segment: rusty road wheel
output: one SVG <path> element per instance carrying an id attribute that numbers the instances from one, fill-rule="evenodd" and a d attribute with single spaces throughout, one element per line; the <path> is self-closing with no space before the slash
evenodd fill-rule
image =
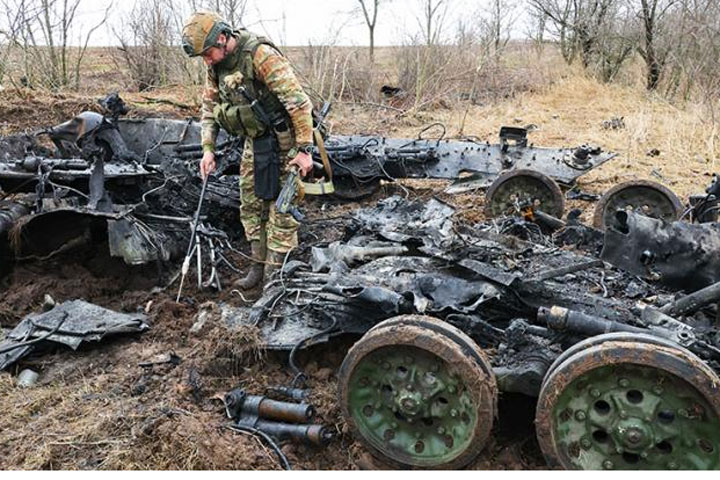
<path id="1" fill-rule="evenodd" d="M 616 210 L 632 210 L 652 218 L 661 219 L 670 222 L 677 220 L 683 212 L 683 206 L 678 197 L 666 187 L 656 182 L 645 180 L 634 180 L 619 184 L 610 189 L 599 199 L 594 212 L 593 223 L 594 227 L 604 231 L 607 225 L 612 225 Z"/>
<path id="2" fill-rule="evenodd" d="M 427 316 L 405 315 L 384 321 L 374 327 L 350 349 L 339 371 L 339 397 L 344 416 L 353 435 L 375 456 L 387 464 L 403 468 L 457 468 L 467 465 L 484 448 L 496 416 L 497 388 L 490 364 L 483 353 L 467 335 L 445 322 Z"/>
<path id="3" fill-rule="evenodd" d="M 485 207 L 485 214 L 487 218 L 494 218 L 506 215 L 516 215 L 518 211 L 529 207 L 534 209 L 538 209 L 557 218 L 561 218 L 564 211 L 564 197 L 557 183 L 547 176 L 537 171 L 525 169 L 519 169 L 503 173 L 491 185 L 486 192 Z"/>
<path id="4" fill-rule="evenodd" d="M 567 469 L 620 469 L 625 470 L 720 469 L 720 378 L 695 355 L 671 342 L 650 336 L 621 334 L 607 334 L 594 337 L 571 347 L 551 367 L 545 377 L 538 402 L 535 420 L 538 440 L 545 457 L 551 466 L 561 466 Z"/>

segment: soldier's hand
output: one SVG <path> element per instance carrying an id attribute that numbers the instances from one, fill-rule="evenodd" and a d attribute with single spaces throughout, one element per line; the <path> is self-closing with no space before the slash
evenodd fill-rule
<path id="1" fill-rule="evenodd" d="M 309 174 L 313 167 L 313 161 L 311 155 L 307 153 L 300 152 L 296 157 L 289 162 L 289 165 L 293 165 L 298 167 L 299 171 L 301 177 L 305 177 Z"/>
<path id="2" fill-rule="evenodd" d="M 205 179 L 208 175 L 214 171 L 216 167 L 215 156 L 213 152 L 205 152 L 200 163 L 200 172 L 202 179 Z"/>

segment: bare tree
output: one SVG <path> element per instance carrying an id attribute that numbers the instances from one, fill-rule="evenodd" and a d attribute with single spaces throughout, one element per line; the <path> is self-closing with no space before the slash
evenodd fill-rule
<path id="1" fill-rule="evenodd" d="M 418 0 L 421 7 L 421 13 L 416 18 L 420 26 L 426 46 L 430 46 L 438 44 L 441 38 L 448 9 L 448 0 Z"/>
<path id="2" fill-rule="evenodd" d="M 665 21 L 667 14 L 678 4 L 677 0 L 639 0 L 638 13 L 641 22 L 642 34 L 642 43 L 638 50 L 646 64 L 646 88 L 653 91 L 658 87 L 668 55 L 673 47 L 673 42 L 668 40 L 668 33 Z"/>
<path id="3" fill-rule="evenodd" d="M 570 64 L 579 53 L 584 68 L 593 69 L 599 73 L 603 80 L 608 81 L 615 77 L 624 63 L 629 59 L 637 40 L 632 28 L 632 10 L 621 0 L 527 0 L 536 15 L 544 15 L 550 23 L 561 44 L 561 51 L 566 61 Z"/>
<path id="4" fill-rule="evenodd" d="M 547 20 L 548 18 L 546 14 L 540 11 L 529 9 L 528 13 L 529 15 L 529 23 L 526 32 L 528 39 L 532 41 L 538 55 L 541 55 L 544 49 L 545 39 L 545 35 L 547 28 Z"/>
<path id="5" fill-rule="evenodd" d="M 375 28 L 377 24 L 378 12 L 380 4 L 385 2 L 382 0 L 357 0 L 359 4 L 359 10 L 362 12 L 365 23 L 368 29 L 369 41 L 369 61 L 371 65 L 374 64 L 375 36 Z"/>
<path id="6" fill-rule="evenodd" d="M 181 22 L 179 11 L 173 0 L 146 0 L 136 4 L 128 16 L 123 19 L 123 29 L 114 33 L 120 45 L 118 49 L 121 61 L 125 63 L 139 90 L 146 90 L 175 81 L 191 78 L 187 60 L 177 43 L 180 34 Z"/>
<path id="7" fill-rule="evenodd" d="M 79 70 L 92 34 L 106 21 L 109 7 L 100 22 L 83 34 L 82 29 L 76 25 L 77 13 L 81 0 L 4 0 L 3 5 L 11 30 L 8 37 L 8 43 L 22 51 L 23 65 L 22 71 L 24 82 L 28 84 L 36 83 L 54 88 L 66 87 L 74 78 L 75 88 L 79 86 Z M 76 33 L 82 48 L 76 49 L 69 44 Z"/>
<path id="8" fill-rule="evenodd" d="M 202 10 L 210 10 L 216 12 L 233 26 L 237 27 L 243 25 L 243 19 L 247 12 L 249 0 L 190 0 L 190 5 L 193 11 Z"/>
<path id="9" fill-rule="evenodd" d="M 481 29 L 481 35 L 491 51 L 493 55 L 497 58 L 510 40 L 510 28 L 518 16 L 517 10 L 515 8 L 516 4 L 515 0 L 490 0 L 489 6 L 485 7 L 479 14 Z"/>
<path id="10" fill-rule="evenodd" d="M 10 56 L 13 51 L 19 44 L 18 40 L 22 24 L 23 12 L 20 8 L 16 8 L 12 1 L 8 0 L 3 0 L 0 4 L 5 14 L 0 27 L 0 85 L 8 71 Z"/>

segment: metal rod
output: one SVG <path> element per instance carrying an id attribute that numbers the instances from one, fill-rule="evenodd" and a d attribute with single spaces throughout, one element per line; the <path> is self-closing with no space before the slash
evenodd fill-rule
<path id="1" fill-rule="evenodd" d="M 670 316 L 675 317 L 696 311 L 701 308 L 709 304 L 720 301 L 720 281 L 709 286 L 690 294 L 680 298 L 675 301 L 660 308 L 661 312 Z"/>
<path id="2" fill-rule="evenodd" d="M 207 174 L 203 180 L 198 206 L 193 219 L 193 226 L 190 240 L 188 246 L 188 250 L 182 265 L 181 272 L 181 281 L 176 300 L 176 302 L 179 302 L 185 278 L 188 272 L 190 262 L 194 248 L 195 248 L 197 231 L 199 223 L 199 218 L 208 182 L 209 176 Z M 198 256 L 199 254 L 199 248 L 198 250 Z"/>

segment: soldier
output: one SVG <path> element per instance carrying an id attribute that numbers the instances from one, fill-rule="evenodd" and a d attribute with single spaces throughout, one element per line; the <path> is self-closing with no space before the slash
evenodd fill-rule
<path id="1" fill-rule="evenodd" d="M 240 289 L 248 289 L 268 280 L 274 271 L 280 267 L 287 253 L 297 246 L 298 222 L 289 214 L 278 214 L 272 201 L 278 195 L 282 176 L 287 164 L 297 166 L 302 177 L 312 170 L 312 105 L 288 62 L 269 39 L 253 34 L 244 29 L 235 30 L 216 14 L 209 12 L 197 12 L 190 17 L 183 28 L 182 41 L 184 51 L 191 57 L 201 56 L 207 67 L 206 84 L 202 99 L 202 139 L 203 157 L 200 163 L 200 171 L 203 178 L 215 169 L 214 149 L 219 125 L 231 135 L 245 138 L 240 170 L 241 221 L 251 248 L 253 261 L 246 276 L 234 283 Z"/>

